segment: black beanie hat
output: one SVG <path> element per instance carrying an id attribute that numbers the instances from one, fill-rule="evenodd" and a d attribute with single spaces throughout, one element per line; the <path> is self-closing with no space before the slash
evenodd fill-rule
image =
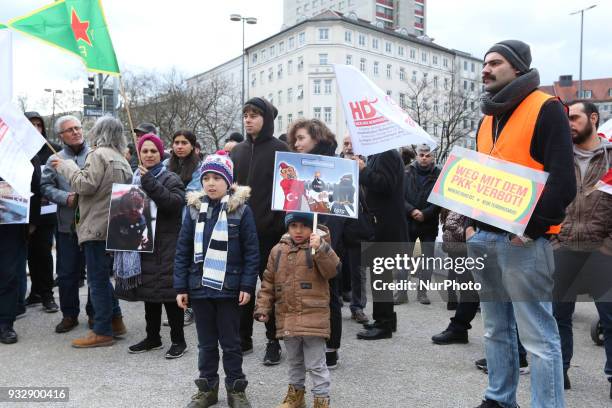
<path id="1" fill-rule="evenodd" d="M 258 97 L 255 97 L 250 99 L 244 104 L 243 111 L 244 113 L 244 109 L 249 105 L 252 105 L 256 107 L 263 113 L 264 118 L 268 112 L 269 108 L 269 105 L 272 109 L 272 115 L 274 120 L 278 114 L 278 110 L 272 105 L 268 102 L 262 98 Z"/>
<path id="2" fill-rule="evenodd" d="M 529 45 L 519 40 L 506 40 L 497 43 L 490 48 L 485 54 L 485 56 L 492 52 L 497 52 L 506 58 L 511 65 L 521 73 L 529 72 L 532 59 Z"/>

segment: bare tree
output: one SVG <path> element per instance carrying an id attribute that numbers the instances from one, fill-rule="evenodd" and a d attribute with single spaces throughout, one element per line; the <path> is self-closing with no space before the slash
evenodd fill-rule
<path id="1" fill-rule="evenodd" d="M 202 151 L 209 152 L 219 149 L 225 136 L 234 126 L 240 107 L 238 91 L 230 82 L 220 77 L 215 77 L 201 82 L 196 85 L 189 86 L 184 76 L 174 69 L 166 73 L 160 74 L 153 72 L 138 74 L 128 73 L 124 75 L 126 92 L 129 103 L 134 124 L 145 121 L 154 123 L 160 129 L 160 135 L 166 142 L 170 142 L 171 136 L 176 130 L 185 129 L 192 131 L 196 135 L 202 146 Z M 124 108 L 121 113 L 122 120 L 127 123 L 126 114 Z"/>

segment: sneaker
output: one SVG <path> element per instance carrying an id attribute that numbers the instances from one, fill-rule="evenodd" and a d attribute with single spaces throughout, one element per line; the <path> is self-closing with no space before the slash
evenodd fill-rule
<path id="1" fill-rule="evenodd" d="M 165 357 L 167 359 L 173 359 L 182 357 L 187 350 L 187 345 L 184 343 L 172 343 L 172 344 L 168 351 L 166 352 Z"/>
<path id="2" fill-rule="evenodd" d="M 184 313 L 184 326 L 188 326 L 194 323 L 194 314 L 192 308 L 187 308 Z"/>
<path id="3" fill-rule="evenodd" d="M 43 311 L 47 313 L 54 313 L 59 311 L 59 307 L 56 303 L 52 297 L 51 299 L 45 300 L 42 301 Z"/>
<path id="4" fill-rule="evenodd" d="M 328 370 L 332 370 L 337 368 L 339 362 L 338 353 L 337 351 L 329 351 L 327 352 L 326 353 L 326 363 Z"/>
<path id="5" fill-rule="evenodd" d="M 263 364 L 267 366 L 276 365 L 280 364 L 282 350 L 280 344 L 278 340 L 272 340 L 267 342 L 266 350 L 263 362 Z"/>
<path id="6" fill-rule="evenodd" d="M 127 351 L 131 354 L 138 354 L 153 350 L 162 349 L 163 345 L 161 341 L 162 340 L 152 341 L 147 338 L 136 344 L 129 347 Z"/>
<path id="7" fill-rule="evenodd" d="M 520 375 L 524 375 L 529 373 L 530 371 L 528 363 L 526 358 L 520 358 L 519 367 L 519 369 Z M 488 372 L 486 359 L 484 357 L 483 359 L 477 360 L 475 364 L 477 368 L 483 370 L 483 371 L 486 375 Z"/>
<path id="8" fill-rule="evenodd" d="M 497 401 L 486 399 L 488 400 L 483 400 L 481 404 L 477 407 L 475 408 L 503 408 L 502 404 L 501 406 Z"/>
<path id="9" fill-rule="evenodd" d="M 43 301 L 42 297 L 39 295 L 35 293 L 30 293 L 30 294 L 25 300 L 25 305 L 26 307 L 30 307 L 35 306 L 42 303 Z"/>
<path id="10" fill-rule="evenodd" d="M 253 353 L 253 344 L 252 339 L 244 339 L 242 340 L 241 341 L 241 349 L 243 357 L 245 355 L 247 355 Z"/>
<path id="11" fill-rule="evenodd" d="M 361 324 L 369 322 L 369 318 L 367 316 L 362 310 L 357 310 L 359 311 L 352 312 L 351 315 L 351 319 L 356 321 L 356 322 Z"/>

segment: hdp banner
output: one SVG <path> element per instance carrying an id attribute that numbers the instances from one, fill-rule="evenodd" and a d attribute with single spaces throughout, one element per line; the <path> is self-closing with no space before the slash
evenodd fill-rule
<path id="1" fill-rule="evenodd" d="M 529 221 L 542 192 L 548 177 L 548 173 L 495 158 L 478 152 L 455 146 L 451 152 L 428 199 L 432 203 L 515 234 L 522 235 Z"/>
<path id="2" fill-rule="evenodd" d="M 0 27 L 0 106 L 4 103 L 12 100 L 13 81 L 12 76 L 12 33 L 9 31 Z"/>
<path id="3" fill-rule="evenodd" d="M 100 0 L 60 0 L 36 10 L 24 16 L 13 19 L 8 24 L 11 28 L 79 56 L 90 71 L 118 75 L 120 72 Z"/>
<path id="4" fill-rule="evenodd" d="M 354 152 L 363 155 L 370 155 L 413 144 L 428 144 L 433 150 L 437 144 L 395 101 L 362 73 L 352 66 L 338 64 L 334 64 L 334 69 L 345 115 L 351 138 Z"/>

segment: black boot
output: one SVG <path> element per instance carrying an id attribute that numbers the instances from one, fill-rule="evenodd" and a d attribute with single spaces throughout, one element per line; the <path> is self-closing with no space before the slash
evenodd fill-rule
<path id="1" fill-rule="evenodd" d="M 13 344 L 17 342 L 18 341 L 18 337 L 16 333 L 12 327 L 4 326 L 6 327 L 0 327 L 0 343 L 7 344 Z"/>
<path id="2" fill-rule="evenodd" d="M 379 320 L 370 325 L 364 325 L 365 330 L 361 331 L 357 334 L 357 339 L 368 340 L 374 340 L 391 338 L 394 326 L 396 327 L 396 320 Z"/>
<path id="3" fill-rule="evenodd" d="M 467 331 L 458 331 L 447 329 L 442 332 L 432 337 L 432 342 L 439 345 L 458 344 L 464 344 L 468 343 L 468 335 Z"/>
<path id="4" fill-rule="evenodd" d="M 392 332 L 396 332 L 397 330 L 397 316 L 396 312 L 393 312 L 393 318 L 391 319 L 386 323 L 383 322 L 378 320 L 373 322 L 374 323 L 367 323 L 363 324 L 364 329 L 366 330 L 370 330 L 377 327 L 381 327 L 382 325 L 389 324 L 392 331 Z"/>

